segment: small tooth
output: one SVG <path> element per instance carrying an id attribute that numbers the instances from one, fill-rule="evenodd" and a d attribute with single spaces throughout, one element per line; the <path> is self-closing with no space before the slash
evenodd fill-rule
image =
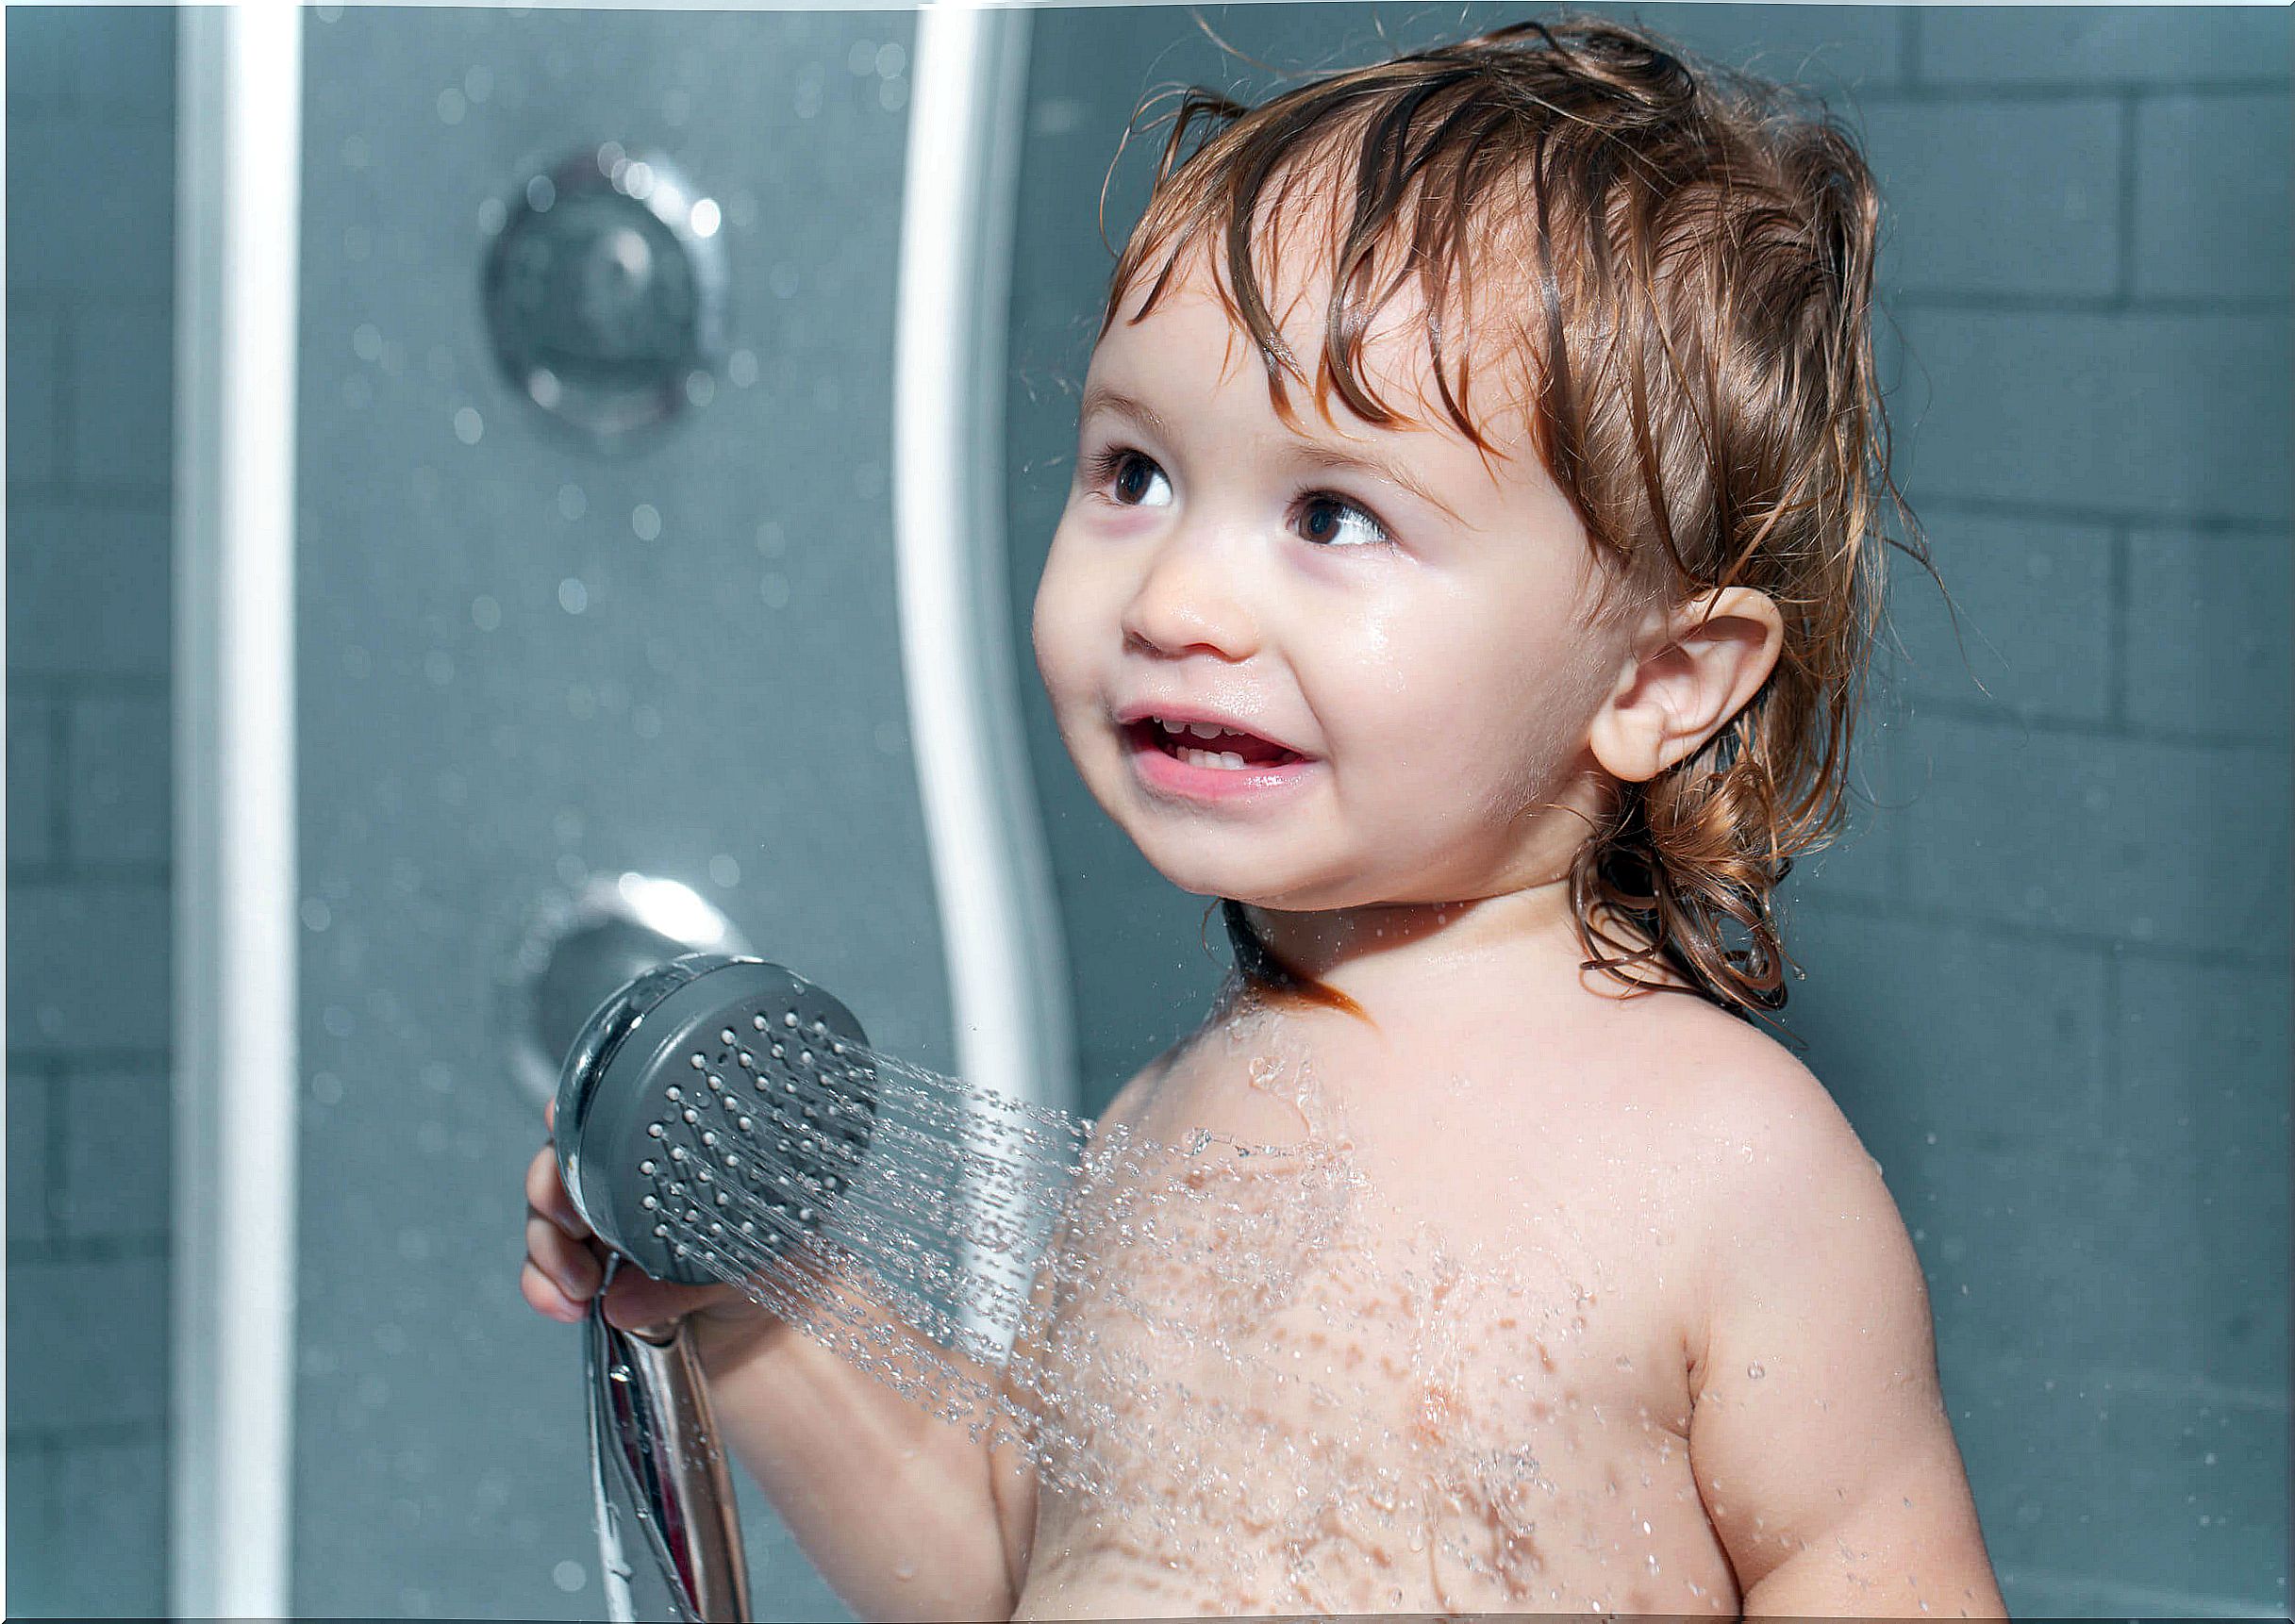
<path id="1" fill-rule="evenodd" d="M 1188 728 L 1197 737 L 1206 738 L 1219 737 L 1225 730 L 1215 725 L 1204 723 L 1190 723 Z"/>
<path id="2" fill-rule="evenodd" d="M 1178 753 L 1180 759 L 1197 767 L 1215 767 L 1232 770 L 1240 769 L 1247 765 L 1239 754 L 1232 752 L 1217 753 L 1190 748 L 1182 748 Z"/>

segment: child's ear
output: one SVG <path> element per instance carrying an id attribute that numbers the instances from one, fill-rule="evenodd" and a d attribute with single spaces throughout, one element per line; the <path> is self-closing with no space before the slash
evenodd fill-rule
<path id="1" fill-rule="evenodd" d="M 1782 617 L 1772 599 L 1752 588 L 1728 587 L 1699 595 L 1666 612 L 1655 613 L 1636 639 L 1611 696 L 1594 719 L 1588 743 L 1601 768 L 1621 782 L 1647 782 L 1696 751 L 1749 702 L 1774 668 L 1782 641 Z"/>

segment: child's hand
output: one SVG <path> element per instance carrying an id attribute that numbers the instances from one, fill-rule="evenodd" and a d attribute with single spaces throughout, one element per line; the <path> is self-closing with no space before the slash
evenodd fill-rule
<path id="1" fill-rule="evenodd" d="M 522 1294 L 536 1312 L 566 1323 L 583 1319 L 603 1278 L 606 1249 L 578 1215 L 560 1177 L 554 1147 L 546 1141 L 526 1170 L 526 1256 L 521 1278 Z M 707 1312 L 712 1319 L 747 1320 L 764 1317 L 743 1293 L 729 1285 L 691 1286 L 656 1281 L 632 1266 L 618 1270 L 606 1305 L 607 1321 L 624 1330 L 666 1324 L 692 1312 Z M 545 1126 L 554 1126 L 554 1103 L 545 1104 Z"/>
<path id="2" fill-rule="evenodd" d="M 893 1619 L 1009 1619 L 1017 1599 L 995 1462 L 985 1442 L 841 1355 L 826 1335 L 808 1334 L 802 1306 L 812 1284 L 840 1290 L 836 1281 L 812 1282 L 801 1262 L 790 1262 L 773 1277 L 801 1306 L 777 1317 L 731 1285 L 691 1286 L 655 1282 L 634 1267 L 620 1268 L 607 1296 L 607 1318 L 618 1328 L 638 1331 L 691 1314 L 691 1348 L 707 1380 L 720 1436 L 771 1499 L 802 1549 L 859 1617 Z M 608 1251 L 575 1211 L 547 1143 L 526 1171 L 526 1253 L 520 1288 L 534 1311 L 562 1322 L 582 1320 L 596 1299 Z M 866 1298 L 840 1302 L 833 1323 L 855 1343 L 894 1323 Z M 965 1377 L 985 1385 L 1000 1376 L 952 1349 L 945 1355 Z M 1018 1452 L 1006 1452 L 1006 1480 Z"/>

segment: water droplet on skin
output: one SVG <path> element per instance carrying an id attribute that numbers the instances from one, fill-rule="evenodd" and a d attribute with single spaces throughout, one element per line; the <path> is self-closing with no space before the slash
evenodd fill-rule
<path id="1" fill-rule="evenodd" d="M 1747 1372 L 1749 1379 L 1757 1380 L 1762 1379 L 1765 1373 L 1763 1367 L 1756 1363 L 1748 1366 Z"/>
<path id="2" fill-rule="evenodd" d="M 894 1566 L 894 1576 L 898 1581 L 906 1582 L 914 1579 L 918 1571 L 916 1564 L 912 1561 L 904 1560 Z"/>

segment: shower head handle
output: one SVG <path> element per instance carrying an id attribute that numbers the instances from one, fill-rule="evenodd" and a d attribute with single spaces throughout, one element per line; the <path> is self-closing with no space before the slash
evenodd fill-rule
<path id="1" fill-rule="evenodd" d="M 689 1284 L 719 1284 L 797 1241 L 811 1239 L 866 1149 L 875 1116 L 874 1076 L 860 1026 L 844 1005 L 791 972 L 756 958 L 697 952 L 640 973 L 598 1004 L 566 1055 L 555 1100 L 553 1141 L 562 1181 L 578 1214 L 615 1254 L 657 1279 Z M 591 1301 L 586 1342 L 592 1480 L 610 1616 L 635 1619 L 630 1535 L 648 1555 L 675 1616 L 686 1624 L 739 1624 L 749 1617 L 745 1560 L 733 1497 L 689 1321 L 666 1338 L 608 1324 L 604 1288 Z"/>

